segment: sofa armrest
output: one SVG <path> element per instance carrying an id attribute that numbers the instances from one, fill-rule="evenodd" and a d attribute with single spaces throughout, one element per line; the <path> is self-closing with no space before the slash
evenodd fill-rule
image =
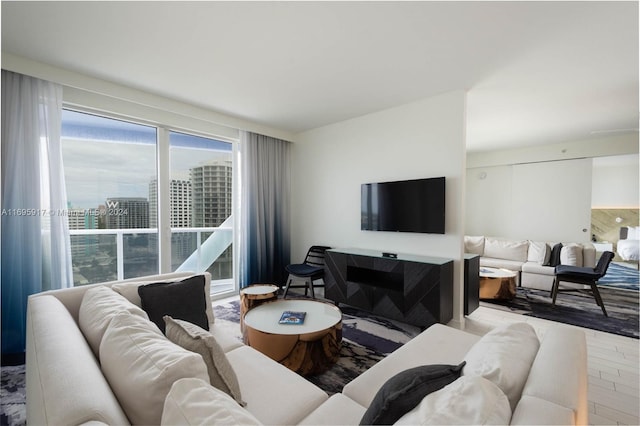
<path id="1" fill-rule="evenodd" d="M 583 266 L 592 268 L 596 266 L 596 250 L 595 246 L 591 243 L 582 243 L 583 251 Z"/>
<path id="2" fill-rule="evenodd" d="M 93 353 L 73 318 L 63 304 L 52 295 L 37 295 L 29 296 L 27 312 L 26 385 L 27 411 L 27 425 L 46 425 L 81 424 L 93 422 L 124 425 L 129 422 L 102 373 Z"/>
<path id="3" fill-rule="evenodd" d="M 525 396 L 536 398 L 564 407 L 575 413 L 575 424 L 588 424 L 587 369 L 587 352 L 585 335 L 583 331 L 566 326 L 557 326 L 547 330 L 542 340 L 539 350 L 533 363 L 526 383 L 522 393 L 523 401 L 526 401 Z M 527 419 L 522 412 L 520 422 L 528 422 L 539 423 L 538 418 L 534 417 Z M 558 376 L 558 372 L 562 372 L 562 376 Z M 530 409 L 526 411 L 534 414 Z"/>

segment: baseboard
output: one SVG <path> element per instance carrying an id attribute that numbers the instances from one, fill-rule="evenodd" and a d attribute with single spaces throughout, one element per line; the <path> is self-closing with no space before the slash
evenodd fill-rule
<path id="1" fill-rule="evenodd" d="M 23 351 L 22 353 L 2 354 L 1 357 L 1 365 L 4 366 L 8 366 L 21 365 L 25 364 L 25 354 Z"/>

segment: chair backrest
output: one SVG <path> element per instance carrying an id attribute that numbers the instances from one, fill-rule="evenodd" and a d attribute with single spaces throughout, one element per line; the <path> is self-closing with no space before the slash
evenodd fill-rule
<path id="1" fill-rule="evenodd" d="M 325 255 L 325 251 L 331 248 L 327 246 L 311 246 L 306 256 L 304 263 L 307 264 L 320 267 L 324 267 L 325 263 L 324 259 Z"/>
<path id="2" fill-rule="evenodd" d="M 612 251 L 606 251 L 602 253 L 602 254 L 594 270 L 599 276 L 599 278 L 603 277 L 606 273 L 608 267 L 615 255 Z"/>

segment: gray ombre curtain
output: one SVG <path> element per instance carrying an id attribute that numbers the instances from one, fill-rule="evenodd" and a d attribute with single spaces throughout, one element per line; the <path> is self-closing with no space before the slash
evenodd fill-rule
<path id="1" fill-rule="evenodd" d="M 73 282 L 69 233 L 66 212 L 66 194 L 60 137 L 62 104 L 62 86 L 12 72 L 2 70 L 1 157 L 1 285 L 2 355 L 20 354 L 25 351 L 26 309 L 28 295 L 43 291 L 71 286 Z"/>
<path id="2" fill-rule="evenodd" d="M 286 280 L 285 266 L 290 262 L 290 142 L 244 131 L 241 134 L 240 157 L 242 186 L 240 239 L 241 243 L 240 270 L 240 286 L 244 287 L 253 283 L 273 283 L 281 286 Z"/>

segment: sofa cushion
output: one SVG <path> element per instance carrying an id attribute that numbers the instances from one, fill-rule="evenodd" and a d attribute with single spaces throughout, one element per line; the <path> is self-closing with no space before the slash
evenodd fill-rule
<path id="1" fill-rule="evenodd" d="M 383 424 L 393 424 L 406 413 L 414 408 L 425 396 L 442 388 L 460 377 L 460 373 L 464 362 L 456 366 L 443 364 L 419 366 L 402 371 L 391 378 L 380 388 L 360 422 L 364 425 Z"/>
<path id="2" fill-rule="evenodd" d="M 512 411 L 507 398 L 498 386 L 490 381 L 478 376 L 465 376 L 460 378 L 444 388 L 425 397 L 419 405 L 399 419 L 395 425 L 474 425 L 502 425 L 509 424 Z"/>
<path id="3" fill-rule="evenodd" d="M 491 267 L 501 269 L 505 269 L 513 271 L 521 271 L 522 267 L 524 264 L 523 262 L 510 260 L 492 258 L 482 257 L 480 259 L 480 267 Z"/>
<path id="4" fill-rule="evenodd" d="M 342 393 L 365 407 L 369 407 L 377 392 L 388 379 L 406 369 L 422 365 L 433 364 L 454 364 L 462 362 L 466 354 L 475 343 L 481 339 L 477 335 L 462 331 L 442 324 L 436 323 L 425 330 L 417 336 L 393 352 L 393 356 L 386 357 L 344 386 Z"/>
<path id="5" fill-rule="evenodd" d="M 543 265 L 548 262 L 551 253 L 551 249 L 549 245 L 545 242 L 533 241 L 529 241 L 529 245 L 527 261 L 530 262 L 534 262 Z"/>
<path id="6" fill-rule="evenodd" d="M 364 414 L 366 409 L 350 398 L 341 393 L 335 393 L 326 401 L 312 412 L 299 423 L 300 426 L 333 425 L 357 425 Z"/>
<path id="7" fill-rule="evenodd" d="M 141 299 L 138 293 L 138 286 L 156 283 L 170 283 L 179 281 L 194 276 L 194 274 L 183 274 L 179 276 L 173 276 L 177 273 L 175 273 L 165 279 L 145 280 L 140 280 L 128 282 L 118 282 L 113 284 L 111 288 L 118 293 L 122 295 L 137 306 L 142 307 Z M 206 272 L 201 274 L 205 280 L 205 286 L 204 291 L 206 303 L 206 311 L 210 327 L 214 323 L 215 319 L 210 296 L 211 281 L 211 277 L 210 273 Z"/>
<path id="8" fill-rule="evenodd" d="M 529 244 L 527 240 L 521 241 L 517 241 L 505 240 L 487 237 L 485 238 L 484 251 L 483 257 L 511 260 L 522 262 L 527 262 L 528 248 Z"/>
<path id="9" fill-rule="evenodd" d="M 548 261 L 543 265 L 545 266 L 549 266 L 554 267 L 560 264 L 560 255 L 562 248 L 562 243 L 557 243 L 552 247 L 550 255 Z"/>
<path id="10" fill-rule="evenodd" d="M 534 397 L 523 395 L 515 408 L 510 424 L 513 425 L 529 425 L 533 424 L 540 425 L 572 425 L 577 424 L 574 411 L 568 408 L 546 400 Z"/>
<path id="11" fill-rule="evenodd" d="M 583 265 L 582 250 L 582 246 L 575 243 L 568 243 L 570 244 L 563 245 L 560 254 L 560 264 L 565 265 L 577 266 L 581 267 Z"/>
<path id="12" fill-rule="evenodd" d="M 131 303 L 125 298 L 108 287 L 102 286 L 98 286 L 87 290 L 84 295 L 80 306 L 79 313 L 78 324 L 96 357 L 99 357 L 99 350 L 101 341 L 105 332 L 114 316 L 122 312 L 128 312 L 129 314 L 136 315 L 146 320 L 148 317 L 145 311 Z"/>
<path id="13" fill-rule="evenodd" d="M 276 425 L 288 425 L 297 424 L 310 413 L 328 399 L 328 395 L 318 387 L 292 371 L 251 347 L 247 346 L 242 346 L 227 353 L 227 357 L 237 376 L 242 392 L 243 399 L 247 402 L 246 409 L 250 412 L 262 423 Z"/>
<path id="14" fill-rule="evenodd" d="M 463 370 L 463 376 L 481 376 L 495 383 L 505 394 L 509 400 L 512 409 L 514 409 L 520 397 L 539 347 L 539 341 L 533 327 L 527 323 L 521 322 L 497 327 L 486 334 L 472 347 L 465 357 L 466 365 Z"/>
<path id="15" fill-rule="evenodd" d="M 142 307 L 147 313 L 150 320 L 154 322 L 163 333 L 165 332 L 165 325 L 163 317 L 167 315 L 193 323 L 209 331 L 208 317 L 206 313 L 207 300 L 204 295 L 205 280 L 203 275 L 197 275 L 177 282 L 148 284 L 138 287 L 138 292 L 140 296 Z"/>
<path id="16" fill-rule="evenodd" d="M 169 340 L 190 351 L 200 354 L 206 364 L 209 376 L 209 383 L 216 388 L 226 393 L 236 400 L 240 405 L 246 405 L 242 400 L 241 393 L 236 374 L 227 359 L 225 353 L 212 334 L 198 326 L 189 322 L 171 318 L 170 316 L 165 316 L 164 319 L 166 326 L 166 335 Z"/>
<path id="17" fill-rule="evenodd" d="M 186 378 L 175 381 L 165 399 L 160 425 L 258 425 L 262 424 L 250 413 L 241 407 L 227 394 L 199 379 L 191 378 Z"/>
<path id="18" fill-rule="evenodd" d="M 522 273 L 528 273 L 544 275 L 553 277 L 555 274 L 555 267 L 545 266 L 536 262 L 527 262 L 522 265 Z"/>
<path id="19" fill-rule="evenodd" d="M 476 254 L 482 256 L 484 252 L 485 236 L 465 236 L 464 241 L 465 253 Z"/>
<path id="20" fill-rule="evenodd" d="M 100 349 L 100 359 L 103 372 L 132 424 L 152 425 L 160 423 L 165 398 L 174 382 L 181 378 L 198 378 L 205 381 L 209 380 L 206 366 L 201 356 L 186 350 L 171 342 L 163 335 L 153 323 L 142 318 L 125 313 L 120 313 L 113 318 L 103 337 Z"/>

